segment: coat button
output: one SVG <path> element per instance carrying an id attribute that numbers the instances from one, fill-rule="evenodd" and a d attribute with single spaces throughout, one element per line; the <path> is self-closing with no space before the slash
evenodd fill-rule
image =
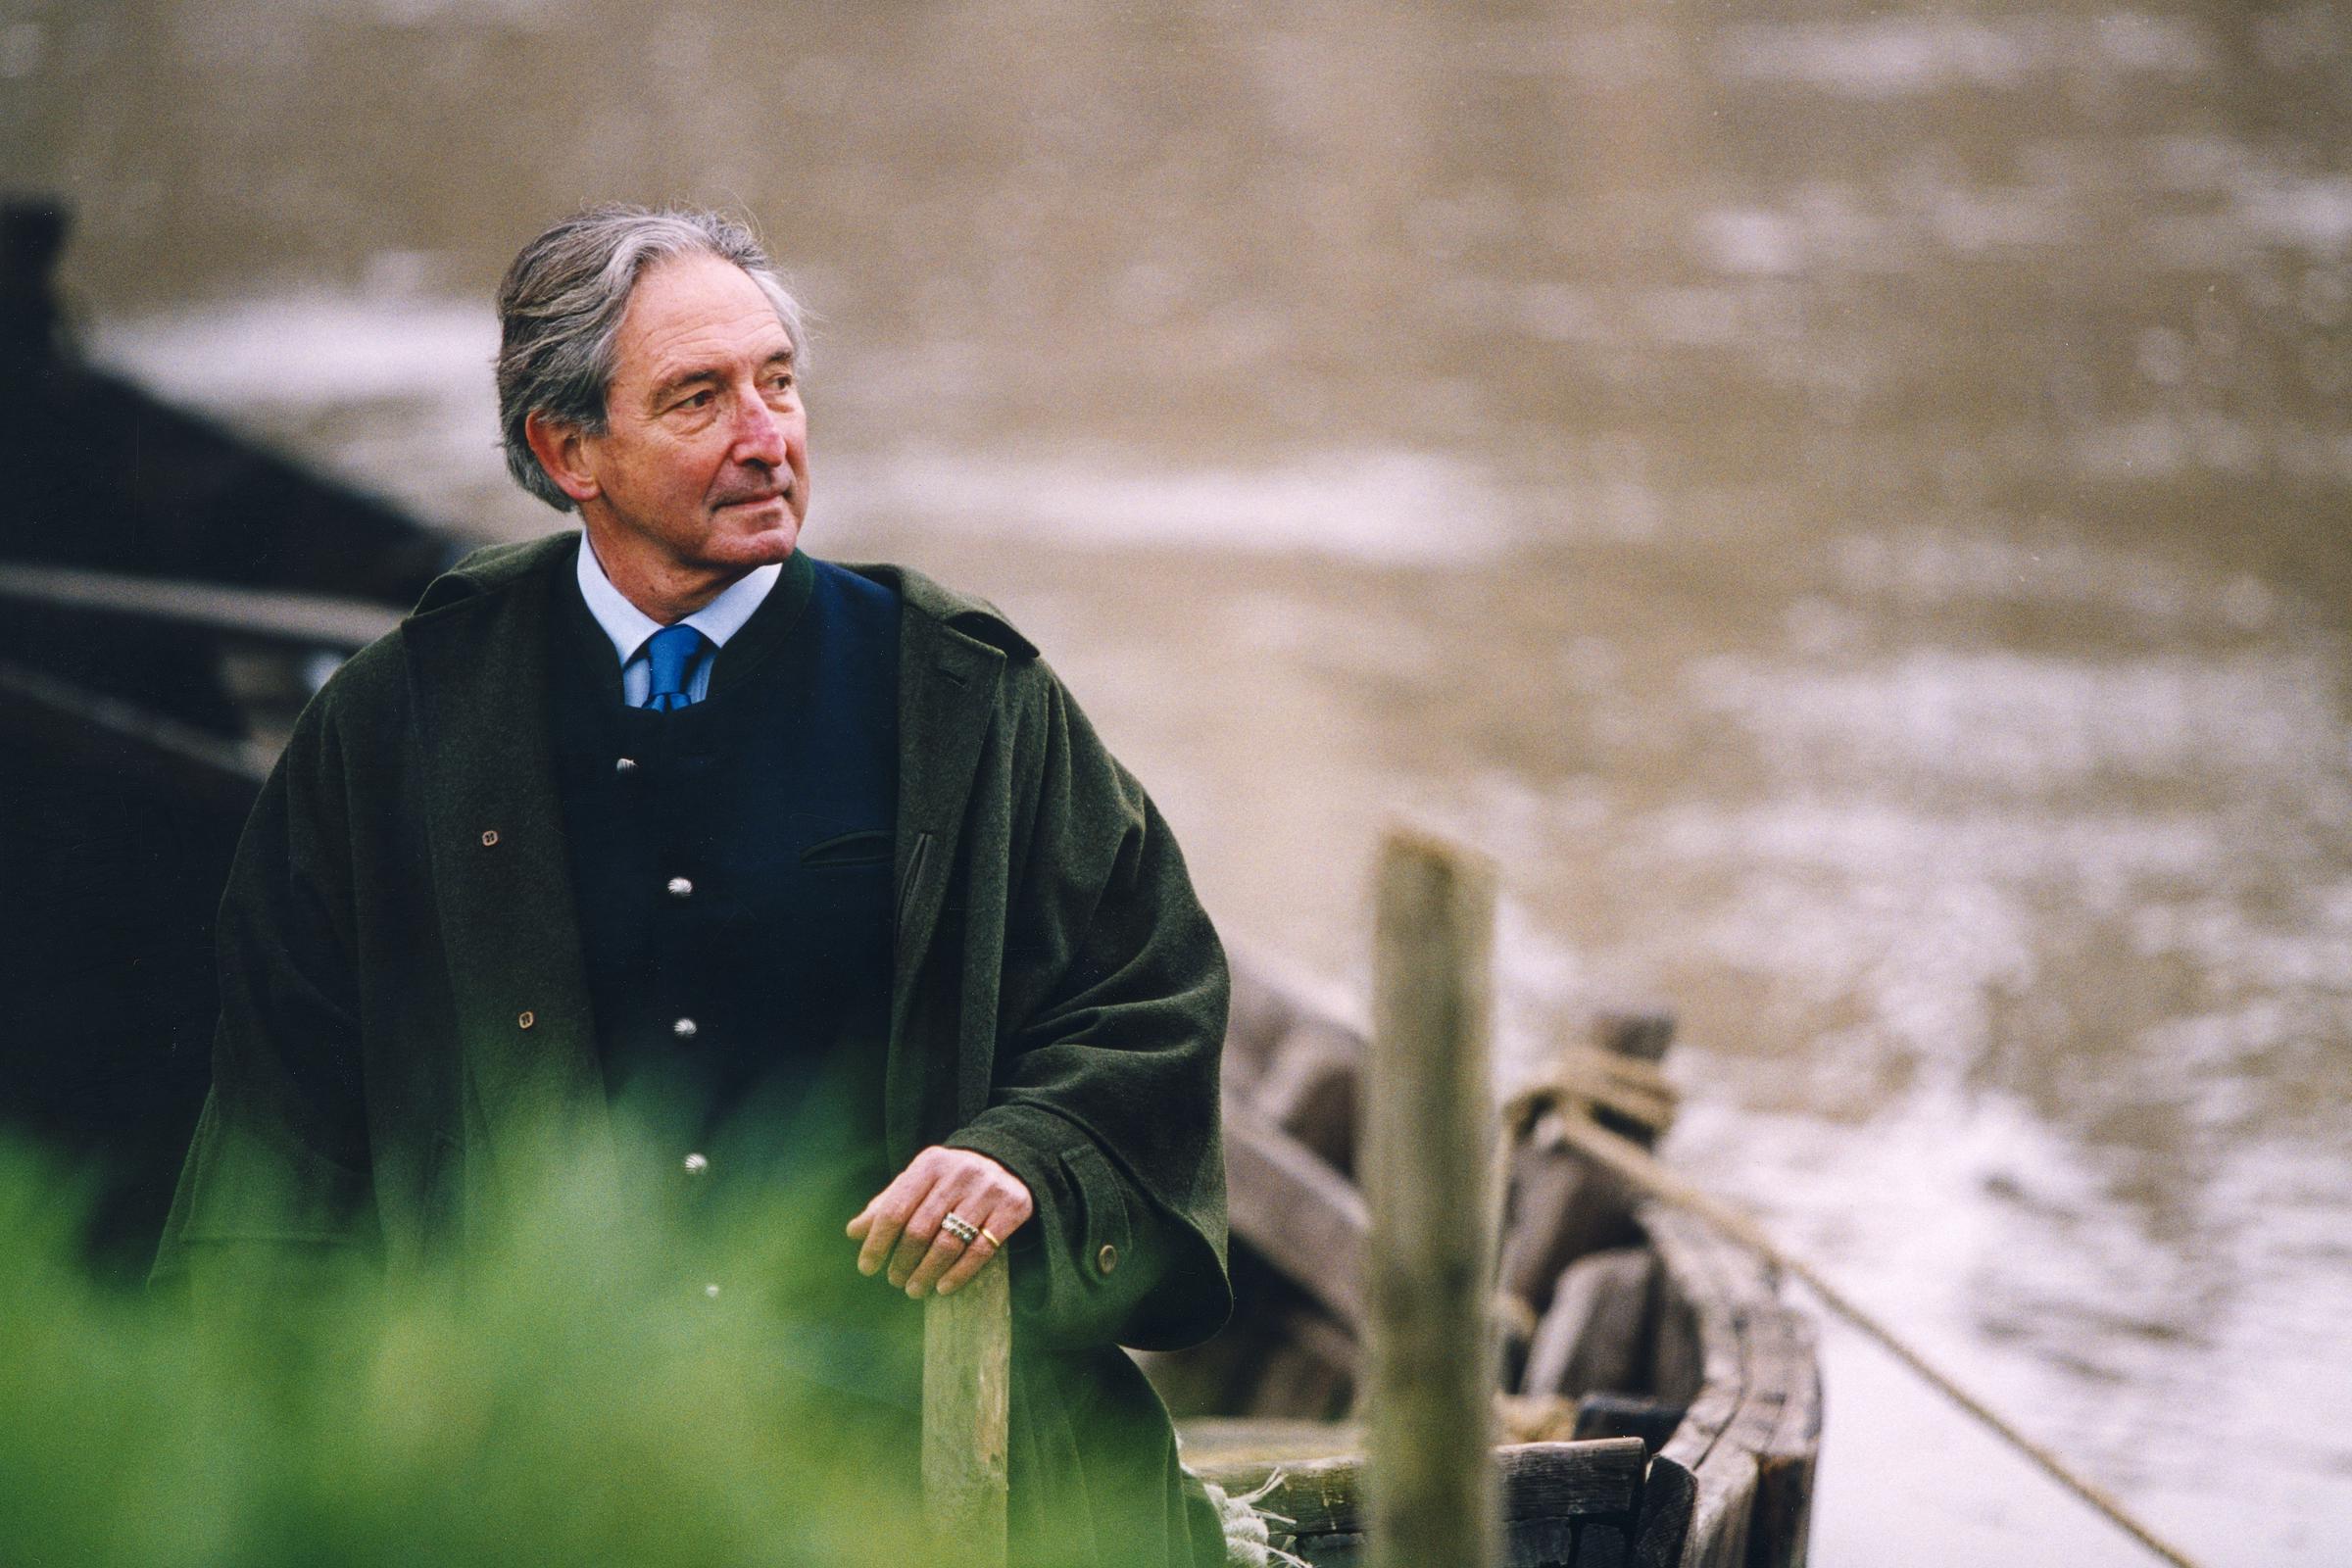
<path id="1" fill-rule="evenodd" d="M 670 878 L 666 884 L 666 890 L 672 897 L 683 900 L 692 896 L 695 887 L 690 879 L 682 876 Z"/>
<path id="2" fill-rule="evenodd" d="M 708 1173 L 710 1163 L 707 1156 L 699 1152 L 690 1152 L 682 1159 L 682 1168 L 689 1176 L 700 1176 Z"/>
<path id="3" fill-rule="evenodd" d="M 1114 1271 L 1119 1261 L 1119 1254 L 1115 1246 L 1106 1243 L 1099 1250 L 1096 1259 L 1100 1272 L 1106 1276 Z"/>
<path id="4" fill-rule="evenodd" d="M 673 1036 L 681 1040 L 692 1039 L 698 1032 L 698 1025 L 691 1017 L 681 1017 L 673 1022 L 671 1027 Z"/>
<path id="5" fill-rule="evenodd" d="M 527 1009 L 518 1013 L 516 1021 L 518 1028 L 525 1030 L 532 1028 L 536 1021 L 535 1012 Z"/>
<path id="6" fill-rule="evenodd" d="M 715 1299 L 721 1295 L 721 1286 L 716 1283 L 708 1283 L 703 1288 L 703 1293 L 707 1298 Z"/>
<path id="7" fill-rule="evenodd" d="M 500 840 L 500 834 L 496 829 L 484 831 L 479 838 L 483 848 L 496 847 Z"/>
<path id="8" fill-rule="evenodd" d="M 636 771 L 639 765 L 635 759 L 625 757 L 615 759 L 614 767 L 615 773 L 626 774 Z"/>

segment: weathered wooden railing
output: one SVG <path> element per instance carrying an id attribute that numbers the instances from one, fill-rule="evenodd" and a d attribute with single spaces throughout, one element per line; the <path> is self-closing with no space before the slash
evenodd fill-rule
<path id="1" fill-rule="evenodd" d="M 952 1296 L 933 1295 L 926 1300 L 921 1471 L 929 1529 L 937 1559 L 966 1568 L 1004 1568 L 1007 1541 L 1008 1426 L 1011 1362 L 1010 1261 L 993 1259 Z"/>
<path id="2" fill-rule="evenodd" d="M 0 614 L 75 628 L 70 641 L 96 644 L 125 633 L 178 636 L 177 658 L 217 659 L 220 648 L 249 645 L 344 657 L 392 628 L 400 615 L 385 605 L 357 599 L 0 561 Z M 175 797 L 241 816 L 274 760 L 274 746 L 189 722 L 126 693 L 107 690 L 18 658 L 0 657 L 0 722 L 13 741 L 60 768 L 77 763 L 152 777 Z"/>
<path id="3" fill-rule="evenodd" d="M 1367 1081 L 1363 1173 L 1371 1219 L 1368 1414 L 1371 1568 L 1422 1568 L 1435 1562 L 1494 1563 L 1498 1519 L 1492 1450 L 1495 1437 L 1490 1282 L 1498 1222 L 1490 1045 L 1494 887 L 1493 869 L 1480 858 L 1421 834 L 1392 833 L 1383 847 L 1375 878 L 1374 1014 Z"/>

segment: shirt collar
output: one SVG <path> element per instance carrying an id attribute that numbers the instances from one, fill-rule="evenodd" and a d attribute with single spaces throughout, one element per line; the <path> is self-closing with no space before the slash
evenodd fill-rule
<path id="1" fill-rule="evenodd" d="M 577 583 L 588 609 L 612 643 L 624 666 L 662 626 L 641 611 L 612 584 L 583 531 L 576 566 Z M 723 646 L 751 617 L 781 575 L 782 564 L 769 564 L 754 569 L 680 622 L 699 629 L 715 646 Z"/>

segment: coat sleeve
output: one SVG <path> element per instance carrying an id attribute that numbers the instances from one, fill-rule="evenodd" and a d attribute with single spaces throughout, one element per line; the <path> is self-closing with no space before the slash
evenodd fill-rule
<path id="1" fill-rule="evenodd" d="M 1039 689 L 1023 715 L 1028 765 L 1015 768 L 1033 809 L 1014 827 L 995 1078 L 989 1106 L 946 1142 L 996 1157 L 1030 1187 L 1038 1207 L 1032 1237 L 1011 1243 L 1043 1263 L 1021 1270 L 1023 1301 L 1057 1339 L 1166 1349 L 1212 1335 L 1231 1311 L 1217 1083 L 1230 988 L 1223 950 L 1192 887 L 1174 838 L 1140 784 L 1110 756 L 1064 689 L 1038 665 Z"/>
<path id="2" fill-rule="evenodd" d="M 375 1250 L 362 1087 L 346 767 L 325 693 L 306 710 L 247 821 L 220 910 L 217 944 L 221 1004 L 214 1045 L 214 1079 L 166 1226 L 154 1275 L 158 1286 L 189 1289 L 202 1302 L 229 1290 L 282 1290 L 289 1274 L 310 1273 Z"/>

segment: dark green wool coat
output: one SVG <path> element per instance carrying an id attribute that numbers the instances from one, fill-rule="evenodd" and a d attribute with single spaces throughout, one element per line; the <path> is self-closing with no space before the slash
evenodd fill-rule
<path id="1" fill-rule="evenodd" d="M 1133 1568 L 1192 1562 L 1198 1516 L 1183 1505 L 1167 1415 L 1117 1345 L 1166 1348 L 1205 1339 L 1231 1310 L 1216 1077 L 1228 999 L 1225 960 L 1166 826 L 1026 640 L 990 608 L 897 567 L 855 567 L 902 595 L 896 938 L 884 1134 L 894 1168 L 935 1142 L 979 1150 L 1012 1170 L 1035 1195 L 1032 1240 L 1017 1248 L 1012 1525 L 1020 1554 Z M 297 1256 L 344 1247 L 401 1272 L 464 1238 L 541 1127 L 577 1126 L 591 1161 L 611 1136 L 551 752 L 548 689 L 554 593 L 571 591 L 572 534 L 476 553 L 433 585 L 411 617 L 348 662 L 306 710 L 245 831 L 220 917 L 222 1006 L 212 1090 L 167 1228 L 156 1275 L 207 1297 Z"/>

